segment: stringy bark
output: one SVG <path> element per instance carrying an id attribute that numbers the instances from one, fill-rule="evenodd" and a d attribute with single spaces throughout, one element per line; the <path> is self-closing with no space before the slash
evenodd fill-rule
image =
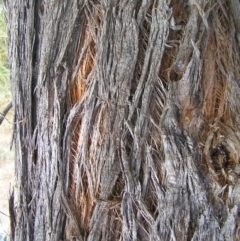
<path id="1" fill-rule="evenodd" d="M 240 75 L 238 18 L 232 6 L 240 7 L 235 1 L 196 0 L 188 1 L 167 0 L 71 1 L 14 1 L 6 0 L 11 71 L 11 77 L 15 111 L 16 187 L 10 201 L 13 240 L 86 240 L 91 241 L 110 240 L 239 240 L 240 172 L 239 156 L 240 150 L 240 136 L 239 131 L 240 115 Z"/>

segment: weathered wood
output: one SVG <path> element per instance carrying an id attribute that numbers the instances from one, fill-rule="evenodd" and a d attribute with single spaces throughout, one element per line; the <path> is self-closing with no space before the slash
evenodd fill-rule
<path id="1" fill-rule="evenodd" d="M 240 151 L 239 116 L 240 112 L 239 95 L 240 66 L 237 36 L 238 27 L 231 1 L 212 0 L 208 1 L 201 0 L 181 1 L 174 0 L 142 1 L 129 0 L 83 1 L 47 1 L 5 0 L 6 11 L 9 33 L 9 52 L 13 98 L 15 114 L 16 188 L 11 199 L 12 240 L 86 240 L 90 241 L 105 240 L 239 240 L 240 171 L 239 156 Z"/>

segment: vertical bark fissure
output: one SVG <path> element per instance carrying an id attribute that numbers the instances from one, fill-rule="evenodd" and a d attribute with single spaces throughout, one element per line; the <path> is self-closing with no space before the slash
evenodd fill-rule
<path id="1" fill-rule="evenodd" d="M 9 48 L 12 86 L 15 112 L 16 174 L 17 179 L 15 195 L 15 203 L 10 204 L 15 211 L 15 228 L 12 236 L 12 240 L 58 240 L 63 237 L 64 231 L 65 216 L 60 199 L 62 190 L 59 173 L 59 165 L 62 161 L 61 141 L 64 125 L 63 119 L 66 111 L 66 89 L 69 72 L 67 68 L 61 68 L 64 64 L 62 59 L 74 44 L 68 44 L 71 35 L 81 6 L 76 3 L 72 5 L 68 3 L 62 11 L 62 4 L 53 6 L 53 2 L 46 3 L 31 1 L 21 1 L 15 2 L 5 1 L 8 11 L 6 15 L 10 32 L 9 39 Z M 70 10 L 73 12 L 71 22 L 67 21 Z M 58 31 L 54 24 L 60 28 L 67 31 Z M 68 58 L 69 63 L 76 56 Z"/>

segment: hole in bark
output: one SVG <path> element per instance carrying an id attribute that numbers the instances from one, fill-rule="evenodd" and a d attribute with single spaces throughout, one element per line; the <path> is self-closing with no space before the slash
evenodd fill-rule
<path id="1" fill-rule="evenodd" d="M 216 147 L 211 151 L 212 166 L 216 172 L 220 172 L 223 167 L 224 169 L 228 167 L 230 163 L 229 162 L 229 152 L 225 146 L 224 145 L 220 145 Z"/>
<path id="2" fill-rule="evenodd" d="M 230 154 L 228 149 L 223 145 L 221 144 L 210 150 L 211 162 L 210 164 L 213 170 L 216 174 L 217 175 L 214 175 L 216 179 L 221 186 L 223 186 L 227 184 L 232 181 L 229 178 L 229 170 L 232 169 L 232 168 L 234 164 L 230 157 Z M 221 198 L 224 199 L 224 196 L 226 192 L 225 190 L 222 195 L 221 193 Z"/>
<path id="3" fill-rule="evenodd" d="M 113 193 L 112 191 L 113 199 L 115 198 L 113 197 L 121 197 L 122 193 L 123 190 L 125 185 L 124 182 L 122 175 L 122 173 L 120 173 L 118 178 L 116 182 L 114 187 L 113 188 Z"/>

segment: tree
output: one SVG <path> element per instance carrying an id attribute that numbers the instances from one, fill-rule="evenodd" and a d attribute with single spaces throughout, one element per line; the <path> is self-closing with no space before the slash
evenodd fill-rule
<path id="1" fill-rule="evenodd" d="M 240 85 L 239 36 L 240 30 L 239 1 L 169 0 L 105 0 L 101 1 L 25 0 L 5 0 L 5 10 L 9 34 L 9 53 L 13 99 L 15 113 L 14 134 L 16 177 L 16 186 L 10 198 L 12 240 L 54 241 L 66 240 L 240 240 L 239 218 L 240 212 L 240 167 L 239 163 L 240 143 L 239 125 L 240 121 Z"/>

